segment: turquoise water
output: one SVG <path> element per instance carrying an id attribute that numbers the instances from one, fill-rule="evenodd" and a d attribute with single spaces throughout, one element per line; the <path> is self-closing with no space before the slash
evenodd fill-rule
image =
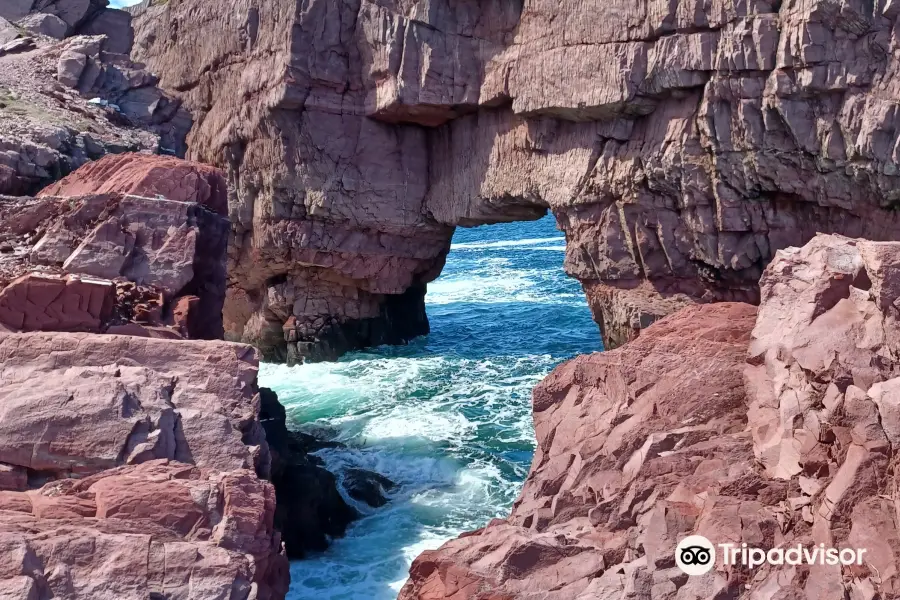
<path id="1" fill-rule="evenodd" d="M 433 333 L 402 347 L 387 347 L 351 354 L 338 362 L 298 366 L 263 365 L 261 383 L 277 391 L 294 427 L 344 442 L 348 448 L 323 450 L 319 454 L 338 477 L 346 466 L 366 468 L 384 474 L 399 485 L 388 505 L 378 510 L 358 506 L 366 515 L 325 553 L 292 564 L 291 600 L 375 600 L 395 598 L 407 575 L 410 562 L 423 550 L 435 548 L 462 532 L 482 526 L 493 517 L 505 516 L 519 493 L 535 448 L 529 400 L 533 386 L 559 362 L 581 353 L 599 350 L 602 344 L 578 283 L 563 274 L 564 239 L 550 216 L 540 221 L 457 230 L 444 273 L 429 287 L 426 302 Z"/>

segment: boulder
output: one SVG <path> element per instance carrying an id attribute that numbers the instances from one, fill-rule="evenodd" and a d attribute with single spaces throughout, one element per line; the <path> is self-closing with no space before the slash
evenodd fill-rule
<path id="1" fill-rule="evenodd" d="M 273 529 L 274 489 L 249 471 L 220 472 L 162 459 L 105 471 L 85 479 L 53 482 L 33 491 L 0 493 L 0 555 L 4 569 L 0 575 L 0 594 L 10 598 L 91 598 L 99 600 L 136 600 L 151 597 L 191 597 L 272 600 L 284 597 L 289 580 L 287 560 L 280 551 L 278 533 Z"/>
<path id="2" fill-rule="evenodd" d="M 210 166 L 169 157 L 128 153 L 130 154 L 111 155 L 86 165 L 67 177 L 41 191 L 40 196 L 80 196 L 88 194 L 120 193 L 151 198 L 161 197 L 173 201 L 197 203 L 220 215 L 228 215 L 227 185 L 221 171 Z"/>
<path id="3" fill-rule="evenodd" d="M 8 21 L 16 21 L 24 17 L 30 13 L 34 2 L 34 0 L 5 0 L 0 6 L 0 17 Z"/>
<path id="4" fill-rule="evenodd" d="M 29 36 L 27 37 L 20 37 L 4 44 L 0 46 L 0 56 L 25 52 L 35 49 L 36 45 L 34 38 Z"/>
<path id="5" fill-rule="evenodd" d="M 16 27 L 0 15 L 0 47 L 15 40 L 20 36 L 20 33 Z"/>
<path id="6" fill-rule="evenodd" d="M 68 25 L 56 15 L 44 13 L 33 13 L 17 21 L 18 26 L 32 33 L 53 38 L 59 40 L 64 39 L 68 29 Z"/>
<path id="7" fill-rule="evenodd" d="M 363 469 L 354 468 L 345 470 L 342 475 L 342 486 L 347 492 L 350 497 L 357 501 L 362 502 L 374 508 L 381 507 L 388 503 L 387 495 L 395 486 L 394 482 L 384 476 L 374 472 Z"/>
<path id="8" fill-rule="evenodd" d="M 0 323 L 14 331 L 82 331 L 99 333 L 112 317 L 115 300 L 115 285 L 109 281 L 77 276 L 54 276 L 31 274 L 16 279 L 0 291 Z"/>
<path id="9" fill-rule="evenodd" d="M 113 467 L 165 458 L 223 471 L 250 469 L 265 477 L 270 473 L 270 457 L 263 430 L 257 417 L 259 400 L 256 394 L 257 353 L 251 347 L 223 342 L 191 341 L 172 342 L 162 339 L 80 333 L 0 334 L 0 462 L 55 478 L 90 475 Z"/>
<path id="10" fill-rule="evenodd" d="M 134 35 L 131 23 L 131 15 L 124 10 L 112 9 L 107 8 L 99 12 L 89 21 L 80 27 L 78 31 L 79 35 L 103 35 L 107 37 L 102 47 L 105 52 L 128 55 L 131 51 Z"/>
<path id="11" fill-rule="evenodd" d="M 50 13 L 55 15 L 65 22 L 68 27 L 70 32 L 73 31 L 80 25 L 105 8 L 108 3 L 107 0 L 34 0 L 33 10 L 37 12 Z"/>
<path id="12" fill-rule="evenodd" d="M 84 54 L 72 51 L 66 51 L 60 57 L 57 69 L 57 80 L 62 84 L 71 88 L 77 88 L 83 72 L 85 71 L 89 58 Z"/>

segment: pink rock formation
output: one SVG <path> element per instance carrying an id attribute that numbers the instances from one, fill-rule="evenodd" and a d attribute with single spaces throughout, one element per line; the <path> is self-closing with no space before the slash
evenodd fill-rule
<path id="1" fill-rule="evenodd" d="M 325 548 L 358 514 L 338 494 L 334 477 L 311 458 L 286 429 L 284 410 L 268 391 L 263 416 L 257 383 L 258 355 L 252 347 L 220 341 L 185 341 L 221 338 L 228 220 L 209 208 L 225 208 L 224 179 L 214 168 L 169 158 L 127 155 L 91 164 L 38 198 L 0 197 L 0 560 L 12 570 L 0 569 L 0 596 L 131 598 L 191 594 L 202 597 L 253 598 L 283 598 L 288 578 L 285 557 Z M 169 460 L 172 468 L 124 471 L 119 467 Z M 7 519 L 9 510 L 30 514 Z M 16 550 L 5 563 L 3 548 Z M 265 429 L 273 430 L 271 448 Z"/>
<path id="2" fill-rule="evenodd" d="M 0 492 L 0 590 L 8 598 L 91 598 L 101 600 L 136 600 L 151 597 L 186 597 L 272 600 L 285 597 L 288 562 L 278 551 L 279 537 L 273 526 L 275 503 L 273 487 L 247 471 L 219 472 L 167 460 L 155 460 L 139 465 L 112 469 L 84 479 L 53 482 L 31 492 Z"/>
<path id="3" fill-rule="evenodd" d="M 227 184 L 221 171 L 209 165 L 182 160 L 172 157 L 127 153 L 118 155 L 109 155 L 85 165 L 67 177 L 43 189 L 40 193 L 40 197 L 50 196 L 73 197 L 91 194 L 105 194 L 116 193 L 154 198 L 160 197 L 173 201 L 197 203 L 220 215 L 228 215 Z"/>
<path id="4" fill-rule="evenodd" d="M 752 442 L 744 427 L 746 409 L 741 372 L 756 309 L 740 303 L 686 308 L 648 328 L 641 337 L 617 350 L 580 357 L 559 367 L 534 390 L 534 416 L 538 447 L 526 485 L 508 520 L 496 522 L 418 557 L 410 570 L 410 579 L 400 596 L 403 600 L 549 598 L 620 598 L 629 587 L 637 585 L 649 600 L 650 586 L 656 584 L 661 598 L 674 597 L 674 591 L 692 583 L 674 566 L 673 552 L 679 536 L 701 522 L 703 492 L 710 496 L 709 508 L 731 506 L 736 518 L 743 496 L 759 482 L 752 469 Z M 770 490 L 771 501 L 778 503 L 785 489 Z M 721 581 L 700 581 L 696 591 L 706 588 Z"/>
<path id="5" fill-rule="evenodd" d="M 229 229 L 227 219 L 207 209 L 224 210 L 226 201 L 223 176 L 211 167 L 171 158 L 129 154 L 107 158 L 85 166 L 35 198 L 0 199 L 0 240 L 8 250 L 0 256 L 0 321 L 15 330 L 102 331 L 129 323 L 141 324 L 114 331 L 151 335 L 159 326 L 168 325 L 176 336 L 209 339 L 222 339 L 222 314 L 226 283 L 226 251 Z M 114 310 L 94 301 L 103 289 L 113 288 Z M 178 303 L 181 297 L 193 298 L 194 302 Z M 76 275 L 68 284 L 62 274 Z M 41 292 L 40 302 L 32 298 Z M 118 280 L 118 290 L 110 281 Z"/>
<path id="6" fill-rule="evenodd" d="M 85 331 L 100 332 L 112 317 L 115 300 L 115 285 L 110 281 L 70 276 L 25 275 L 13 281 L 0 291 L 0 322 L 13 331 Z"/>
<path id="7" fill-rule="evenodd" d="M 897 345 L 900 298 L 900 245 L 821 235 L 804 247 L 780 251 L 763 276 L 760 312 L 748 305 L 728 303 L 688 307 L 652 325 L 637 339 L 616 350 L 577 358 L 559 367 L 534 390 L 534 416 L 538 447 L 527 482 L 510 516 L 419 556 L 400 596 L 402 600 L 620 599 L 733 598 L 888 598 L 900 593 L 900 527 L 895 516 L 900 494 L 893 458 L 900 444 L 900 413 L 893 389 L 900 380 Z M 715 569 L 705 575 L 689 577 L 675 566 L 674 551 L 680 538 L 697 533 L 717 543 L 729 542 L 764 548 L 819 545 L 868 550 L 862 565 L 763 566 L 753 572 L 725 565 L 720 554 Z"/>
<path id="8" fill-rule="evenodd" d="M 125 336 L 51 332 L 13 334 L 0 332 L 0 565 L 0 593 L 9 597 L 130 598 L 190 593 L 201 597 L 284 598 L 289 577 L 280 535 L 274 528 L 276 493 L 269 482 L 271 456 L 259 415 L 260 397 L 256 386 L 257 354 L 252 347 L 213 341 L 173 341 Z"/>
<path id="9" fill-rule="evenodd" d="M 582 281 L 595 317 L 614 346 L 661 316 L 695 301 L 758 301 L 758 279 L 777 249 L 805 243 L 819 230 L 875 239 L 897 238 L 896 181 L 899 176 L 894 113 L 897 39 L 891 33 L 900 14 L 891 2 L 835 4 L 826 0 L 683 2 L 679 3 L 527 0 L 519 3 L 398 0 L 310 1 L 300 10 L 295 0 L 229 0 L 223 3 L 167 2 L 137 10 L 135 52 L 194 113 L 189 155 L 223 167 L 234 190 L 230 203 L 235 235 L 226 325 L 229 337 L 259 343 L 268 355 L 315 356 L 317 348 L 356 346 L 387 338 L 402 319 L 389 301 L 400 296 L 421 332 L 421 288 L 439 272 L 452 227 L 538 217 L 550 208 L 567 237 L 566 272 Z M 375 336 L 359 323 L 378 324 Z"/>
<path id="10" fill-rule="evenodd" d="M 91 474 L 103 469 L 162 457 L 224 471 L 254 469 L 265 477 L 269 470 L 268 447 L 257 416 L 260 402 L 256 393 L 257 356 L 253 348 L 224 342 L 202 341 L 173 342 L 157 339 L 109 335 L 43 333 L 0 335 L 0 462 L 54 477 Z"/>

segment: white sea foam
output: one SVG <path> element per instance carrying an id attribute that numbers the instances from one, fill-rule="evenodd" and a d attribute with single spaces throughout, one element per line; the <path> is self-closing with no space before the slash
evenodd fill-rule
<path id="1" fill-rule="evenodd" d="M 424 457 L 414 458 L 369 450 L 349 449 L 331 449 L 319 453 L 329 469 L 339 473 L 348 466 L 376 470 L 399 484 L 399 491 L 391 495 L 390 505 L 376 511 L 361 506 L 366 517 L 352 525 L 346 537 L 335 541 L 332 547 L 320 558 L 293 564 L 290 600 L 326 598 L 333 600 L 377 600 L 394 598 L 405 582 L 409 564 L 424 550 L 435 549 L 464 530 L 505 511 L 515 489 L 498 496 L 497 483 L 503 478 L 496 466 L 477 462 L 465 468 L 447 461 Z M 505 487 L 517 488 L 518 483 L 508 482 Z"/>
<path id="2" fill-rule="evenodd" d="M 456 413 L 439 413 L 431 406 L 396 407 L 387 414 L 378 416 L 369 421 L 363 430 L 361 436 L 367 443 L 375 443 L 380 440 L 392 438 L 422 439 L 435 442 L 450 439 L 460 439 L 469 431 L 473 430 L 475 426 L 463 415 Z"/>
<path id="3" fill-rule="evenodd" d="M 559 237 L 537 238 L 514 240 L 504 240 L 481 242 L 472 242 L 456 243 L 451 245 L 451 250 L 461 250 L 484 249 L 529 246 L 538 246 L 542 244 L 565 241 L 565 237 Z"/>
<path id="4" fill-rule="evenodd" d="M 352 501 L 364 514 L 326 552 L 292 564 L 291 600 L 394 600 L 416 556 L 509 511 L 529 468 L 534 442 L 530 400 L 532 386 L 564 357 L 590 349 L 597 334 L 576 283 L 567 279 L 561 268 L 564 237 L 558 236 L 552 219 L 520 225 L 523 239 L 504 240 L 516 225 L 462 232 L 459 236 L 474 241 L 477 234 L 488 239 L 454 244 L 443 275 L 428 286 L 427 302 L 433 334 L 404 348 L 383 348 L 346 357 L 342 361 L 293 367 L 262 365 L 261 383 L 275 389 L 285 406 L 291 422 L 345 443 L 345 447 L 323 449 L 317 453 L 341 484 L 348 468 L 362 468 L 383 474 L 398 485 L 388 492 L 390 503 L 375 510 Z"/>
<path id="5" fill-rule="evenodd" d="M 425 303 L 432 304 L 447 304 L 461 302 L 472 303 L 533 302 L 540 302 L 546 300 L 547 296 L 536 289 L 536 282 L 517 274 L 511 274 L 503 278 L 494 277 L 489 275 L 483 276 L 464 276 L 439 280 L 429 285 Z"/>

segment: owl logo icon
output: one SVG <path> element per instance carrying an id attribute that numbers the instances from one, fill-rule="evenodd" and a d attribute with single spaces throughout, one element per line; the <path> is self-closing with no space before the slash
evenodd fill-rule
<path id="1" fill-rule="evenodd" d="M 685 537 L 680 541 L 675 550 L 676 565 L 685 573 L 692 576 L 702 575 L 710 571 L 715 566 L 715 547 L 707 538 L 697 535 Z"/>

